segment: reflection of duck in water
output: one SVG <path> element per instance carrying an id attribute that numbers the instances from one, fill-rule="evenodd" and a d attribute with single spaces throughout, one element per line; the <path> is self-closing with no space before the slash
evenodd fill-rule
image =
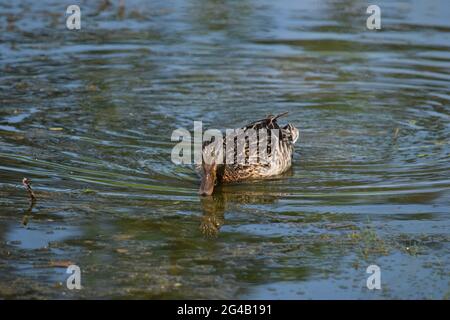
<path id="1" fill-rule="evenodd" d="M 227 208 L 232 210 L 232 205 L 259 204 L 273 204 L 284 194 L 280 193 L 264 192 L 259 191 L 229 192 L 225 190 L 221 190 L 221 192 L 217 192 L 208 197 L 201 197 L 200 200 L 203 215 L 202 216 L 200 226 L 200 230 L 205 237 L 212 238 L 217 237 L 220 229 L 225 223 L 225 214 Z"/>
<path id="2" fill-rule="evenodd" d="M 213 140 L 203 144 L 202 155 L 202 165 L 199 169 L 201 173 L 201 184 L 199 192 L 200 195 L 211 195 L 216 184 L 243 181 L 243 180 L 263 178 L 281 174 L 291 168 L 294 145 L 299 136 L 298 130 L 291 124 L 281 127 L 277 124 L 277 119 L 288 113 L 284 113 L 276 116 L 270 115 L 263 119 L 251 123 L 240 129 L 236 129 L 236 135 L 231 138 L 224 136 L 222 140 Z"/>
<path id="3" fill-rule="evenodd" d="M 205 236 L 210 238 L 215 237 L 218 235 L 220 228 L 224 223 L 225 203 L 223 195 L 221 193 L 213 195 L 212 197 L 205 197 L 201 198 L 201 204 L 203 213 L 202 220 L 200 226 L 200 230 L 203 234 Z"/>

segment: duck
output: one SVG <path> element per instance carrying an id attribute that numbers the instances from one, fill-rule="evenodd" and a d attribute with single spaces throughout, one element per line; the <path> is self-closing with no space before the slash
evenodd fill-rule
<path id="1" fill-rule="evenodd" d="M 277 115 L 270 114 L 262 119 L 251 122 L 240 128 L 230 130 L 234 133 L 229 136 L 229 130 L 218 139 L 214 137 L 202 143 L 202 160 L 201 165 L 197 166 L 197 171 L 200 175 L 200 187 L 198 192 L 200 196 L 211 196 L 216 186 L 220 184 L 239 182 L 276 176 L 286 172 L 292 165 L 295 144 L 299 137 L 299 130 L 293 125 L 289 123 L 282 127 L 277 123 L 279 118 L 289 113 L 285 112 Z"/>

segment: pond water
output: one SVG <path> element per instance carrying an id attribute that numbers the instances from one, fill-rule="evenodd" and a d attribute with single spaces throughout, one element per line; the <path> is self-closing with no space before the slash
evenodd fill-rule
<path id="1" fill-rule="evenodd" d="M 0 1 L 0 298 L 226 298 L 337 299 L 448 298 L 450 294 L 450 31 L 449 1 L 380 1 L 382 30 L 367 30 L 367 1 L 268 1 L 244 0 L 126 1 L 123 8 L 115 1 L 72 1 L 81 7 L 81 31 L 66 29 L 66 5 L 57 0 L 35 1 Z M 199 180 L 192 167 L 171 163 L 172 131 L 180 127 L 193 131 L 193 121 L 203 121 L 204 128 L 236 128 L 271 113 L 290 112 L 281 122 L 289 121 L 300 129 L 292 170 L 279 178 L 220 186 L 212 197 L 198 198 Z M 74 263 L 82 269 L 81 290 L 66 289 L 66 267 Z M 366 288 L 367 266 L 374 264 L 381 268 L 381 291 Z M 22 182 L 22 177 L 30 178 L 38 200 L 31 206 Z"/>

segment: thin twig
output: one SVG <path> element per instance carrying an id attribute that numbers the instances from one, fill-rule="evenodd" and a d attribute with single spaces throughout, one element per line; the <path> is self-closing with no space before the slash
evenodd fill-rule
<path id="1" fill-rule="evenodd" d="M 27 179 L 28 178 L 23 178 L 22 183 L 26 189 L 30 197 L 30 200 L 33 204 L 37 199 L 31 187 L 31 180 Z"/>
<path id="2" fill-rule="evenodd" d="M 395 127 L 394 133 L 394 137 L 393 137 L 395 141 L 397 138 L 398 138 L 400 130 L 401 129 L 397 127 L 396 129 Z"/>
<path id="3" fill-rule="evenodd" d="M 32 211 L 35 204 L 35 201 L 30 201 L 30 204 L 24 215 L 22 219 L 22 223 L 25 227 L 27 225 L 30 219 L 31 216 L 32 218 Z"/>

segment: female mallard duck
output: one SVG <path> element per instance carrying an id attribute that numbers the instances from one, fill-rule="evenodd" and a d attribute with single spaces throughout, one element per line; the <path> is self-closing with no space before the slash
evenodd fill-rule
<path id="1" fill-rule="evenodd" d="M 222 134 L 222 139 L 214 139 L 203 143 L 202 150 L 202 165 L 199 169 L 201 176 L 200 195 L 211 195 L 216 184 L 243 181 L 243 180 L 263 178 L 281 174 L 291 167 L 294 147 L 294 145 L 299 136 L 299 131 L 291 124 L 281 127 L 277 124 L 277 119 L 288 112 L 276 116 L 270 115 L 263 119 L 251 123 L 242 128 L 233 130 L 233 135 L 229 136 L 229 131 L 226 136 Z"/>

